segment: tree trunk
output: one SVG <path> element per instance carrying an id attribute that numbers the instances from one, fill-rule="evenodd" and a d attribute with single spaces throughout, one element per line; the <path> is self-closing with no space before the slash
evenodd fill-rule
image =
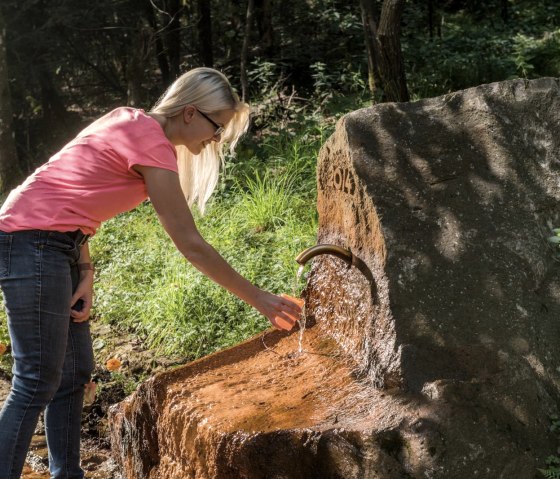
<path id="1" fill-rule="evenodd" d="M 54 124 L 60 122 L 64 122 L 67 112 L 58 90 L 53 81 L 52 75 L 48 67 L 44 62 L 44 59 L 40 59 L 36 71 L 38 81 L 40 86 L 41 96 L 41 102 L 43 113 L 43 118 L 47 124 Z"/>
<path id="2" fill-rule="evenodd" d="M 383 84 L 383 88 L 386 101 L 404 102 L 409 101 L 409 95 L 406 82 L 405 70 L 400 41 L 402 12 L 404 8 L 405 0 L 384 0 L 382 8 L 378 32 L 378 36 L 380 45 L 381 57 L 380 67 Z"/>
<path id="3" fill-rule="evenodd" d="M 213 67 L 213 54 L 212 29 L 211 6 L 210 2 L 207 0 L 198 0 L 199 19 L 198 24 L 198 32 L 200 52 L 200 57 L 204 66 L 209 67 Z"/>
<path id="4" fill-rule="evenodd" d="M 47 42 L 38 41 L 33 46 L 32 52 L 34 56 L 34 60 L 32 64 L 32 73 L 39 86 L 39 92 L 43 118 L 44 122 L 50 129 L 59 125 L 63 125 L 67 118 L 67 112 L 59 90 L 53 78 L 52 70 L 53 66 L 52 55 Z M 52 34 L 53 30 L 48 26 L 49 18 L 49 4 L 44 0 L 40 0 L 35 3 L 28 18 L 30 31 L 40 32 L 44 35 Z"/>
<path id="5" fill-rule="evenodd" d="M 400 41 L 401 30 L 400 25 L 405 0 L 384 0 L 381 13 L 381 17 L 378 29 L 375 20 L 374 5 L 373 0 L 360 0 L 362 20 L 368 63 L 368 71 L 369 87 L 374 101 L 381 96 L 382 101 L 409 101 Z M 382 93 L 380 96 L 379 89 Z"/>
<path id="6" fill-rule="evenodd" d="M 428 0 L 428 16 L 429 34 L 429 38 L 433 40 L 434 34 L 434 9 L 433 0 Z"/>
<path id="7" fill-rule="evenodd" d="M 7 62 L 5 38 L 5 24 L 3 15 L 0 8 L 0 194 L 5 194 L 14 186 L 20 178 L 21 174 L 18 163 L 14 134 L 12 127 L 12 117 L 11 100 Z"/>
<path id="8" fill-rule="evenodd" d="M 155 51 L 158 64 L 162 77 L 162 82 L 165 88 L 171 83 L 170 78 L 170 69 L 167 57 L 165 53 L 161 34 L 159 34 L 159 27 L 152 3 L 148 1 L 146 3 L 146 17 L 155 37 Z"/>
<path id="9" fill-rule="evenodd" d="M 360 0 L 360 4 L 363 30 L 368 64 L 368 82 L 370 91 L 373 99 L 377 97 L 377 90 L 376 81 L 379 77 L 379 48 L 377 36 L 377 29 L 375 21 L 374 5 L 372 0 Z"/>
<path id="10" fill-rule="evenodd" d="M 170 16 L 169 24 L 167 27 L 167 32 L 165 36 L 169 59 L 170 69 L 172 80 L 176 79 L 181 73 L 180 67 L 181 59 L 181 23 L 180 19 L 183 8 L 181 4 L 180 0 L 169 0 L 167 11 Z"/>
<path id="11" fill-rule="evenodd" d="M 273 57 L 275 53 L 275 47 L 274 32 L 272 20 L 272 0 L 255 0 L 255 16 L 259 38 L 258 45 L 260 51 L 264 57 L 269 58 Z"/>
<path id="12" fill-rule="evenodd" d="M 146 19 L 143 15 L 136 18 L 135 27 L 129 41 L 128 50 L 128 55 L 126 59 L 127 104 L 134 107 L 140 107 L 144 106 L 147 100 L 147 90 L 143 85 L 146 74 L 146 70 L 145 66 L 152 54 L 153 32 L 151 26 L 147 24 Z"/>
<path id="13" fill-rule="evenodd" d="M 247 5 L 245 29 L 243 42 L 241 55 L 240 76 L 242 88 L 242 101 L 248 101 L 248 90 L 247 67 L 247 63 L 249 44 L 253 14 L 254 6 L 254 0 L 248 0 Z"/>
<path id="14" fill-rule="evenodd" d="M 501 0 L 501 13 L 502 19 L 504 23 L 508 23 L 509 18 L 508 5 L 508 0 Z"/>

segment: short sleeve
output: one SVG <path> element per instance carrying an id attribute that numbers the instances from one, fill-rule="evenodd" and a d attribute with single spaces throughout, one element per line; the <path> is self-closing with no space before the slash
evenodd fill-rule
<path id="1" fill-rule="evenodd" d="M 138 151 L 128 157 L 128 169 L 131 170 L 134 165 L 148 166 L 167 169 L 178 173 L 177 156 L 175 148 L 169 143 L 163 142 L 153 145 L 142 151 Z"/>

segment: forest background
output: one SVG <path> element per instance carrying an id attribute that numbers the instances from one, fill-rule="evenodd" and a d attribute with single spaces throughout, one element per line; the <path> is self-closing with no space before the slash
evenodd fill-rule
<path id="1" fill-rule="evenodd" d="M 387 100 L 412 101 L 494 81 L 545 76 L 560 77 L 560 2 L 556 0 L 261 0 L 98 0 L 94 2 L 71 0 L 2 0 L 0 7 L 0 184 L 3 195 L 55 152 L 89 122 L 117 106 L 128 105 L 149 109 L 170 83 L 184 70 L 199 66 L 211 66 L 224 72 L 253 108 L 252 126 L 233 159 L 229 157 L 218 189 L 204 217 L 195 211 L 198 226 L 206 239 L 243 275 L 267 290 L 297 294 L 303 285 L 295 282 L 296 254 L 314 244 L 317 226 L 315 172 L 317 152 L 341 114 Z M 188 361 L 235 343 L 267 327 L 267 320 L 195 271 L 176 251 L 162 229 L 148 201 L 135 210 L 107 222 L 90 242 L 97 269 L 93 316 L 119 330 L 132 332 L 148 347 Z M 5 319 L 0 318 L 0 342 L 9 343 Z M 9 354 L 0 361 L 8 370 Z"/>

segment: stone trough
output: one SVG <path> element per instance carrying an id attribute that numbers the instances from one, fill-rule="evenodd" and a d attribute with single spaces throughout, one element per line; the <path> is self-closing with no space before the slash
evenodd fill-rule
<path id="1" fill-rule="evenodd" d="M 360 479 L 445 478 L 532 479 L 548 454 L 556 452 L 557 438 L 549 431 L 550 417 L 558 412 L 560 397 L 560 270 L 554 249 L 546 240 L 552 226 L 560 226 L 560 87 L 557 79 L 496 83 L 409 104 L 383 104 L 346 115 L 321 150 L 318 166 L 319 243 L 335 244 L 351 250 L 366 265 L 368 275 L 332 256 L 315 258 L 305 292 L 308 328 L 303 341 L 304 354 L 297 354 L 299 334 L 270 330 L 239 345 L 152 378 L 111 411 L 111 438 L 114 453 L 127 479 L 236 478 L 353 478 Z"/>

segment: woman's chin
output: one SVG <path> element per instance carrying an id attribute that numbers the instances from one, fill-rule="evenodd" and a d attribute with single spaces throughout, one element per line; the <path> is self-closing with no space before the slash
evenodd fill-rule
<path id="1" fill-rule="evenodd" d="M 204 149 L 204 145 L 201 144 L 197 145 L 187 146 L 187 148 L 190 152 L 191 154 L 195 155 L 199 155 L 202 151 Z"/>

